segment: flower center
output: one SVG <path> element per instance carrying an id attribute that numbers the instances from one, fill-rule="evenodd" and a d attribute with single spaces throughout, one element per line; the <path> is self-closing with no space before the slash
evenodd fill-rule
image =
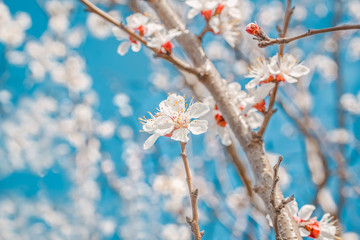
<path id="1" fill-rule="evenodd" d="M 215 120 L 216 120 L 218 125 L 222 127 L 225 127 L 227 123 L 221 114 L 220 115 L 219 113 L 215 115 Z"/>
<path id="2" fill-rule="evenodd" d="M 203 10 L 202 12 L 201 10 L 201 15 L 203 15 L 206 21 L 209 21 L 212 16 L 212 10 Z"/>

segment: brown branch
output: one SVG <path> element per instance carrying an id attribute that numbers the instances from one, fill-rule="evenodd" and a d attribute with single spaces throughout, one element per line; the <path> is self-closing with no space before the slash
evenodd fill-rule
<path id="1" fill-rule="evenodd" d="M 204 233 L 199 231 L 198 214 L 197 209 L 197 205 L 198 189 L 193 190 L 193 188 L 190 171 L 187 159 L 186 151 L 185 150 L 186 142 L 180 142 L 181 148 L 181 156 L 183 160 L 184 165 L 186 174 L 186 178 L 189 191 L 192 208 L 192 219 L 191 219 L 187 216 L 186 219 L 189 224 L 194 235 L 195 240 L 201 240 L 202 237 Z"/>
<path id="2" fill-rule="evenodd" d="M 262 138 L 267 127 L 271 117 L 275 111 L 273 108 L 274 105 L 276 100 L 276 96 L 278 88 L 279 83 L 276 83 L 275 87 L 274 88 L 271 92 L 270 95 L 270 99 L 268 109 L 264 114 L 264 119 L 262 124 L 259 130 L 256 134 L 258 138 Z"/>
<path id="3" fill-rule="evenodd" d="M 222 81 L 219 73 L 211 61 L 207 56 L 198 38 L 193 34 L 187 30 L 185 25 L 174 9 L 169 4 L 167 0 L 150 0 L 149 3 L 161 20 L 164 25 L 169 29 L 176 28 L 184 32 L 184 33 L 176 38 L 178 42 L 183 48 L 196 67 L 207 70 L 205 75 L 198 80 L 208 89 L 233 132 L 245 153 L 249 162 L 255 179 L 258 184 L 258 193 L 262 199 L 272 218 L 274 214 L 273 208 L 269 201 L 272 179 L 272 175 L 271 166 L 265 151 L 263 142 L 254 138 L 254 135 L 249 126 L 238 117 L 238 108 L 229 102 L 229 93 L 226 84 Z M 279 231 L 282 237 L 288 239 L 302 239 L 297 225 L 291 215 L 285 208 L 281 213 L 281 218 L 279 218 Z M 280 201 L 284 198 L 279 188 L 276 188 L 276 198 Z"/>
<path id="4" fill-rule="evenodd" d="M 247 171 L 243 163 L 239 157 L 233 140 L 232 138 L 232 143 L 228 146 L 226 146 L 226 150 L 231 160 L 235 166 L 240 177 L 245 187 L 250 198 L 251 200 L 253 196 L 252 183 L 249 177 L 248 176 Z"/>
<path id="5" fill-rule="evenodd" d="M 180 69 L 201 77 L 204 75 L 204 71 L 202 69 L 198 69 L 193 67 L 175 56 L 172 54 L 161 53 L 160 49 L 148 46 L 147 40 L 141 36 L 137 34 L 129 28 L 125 26 L 122 22 L 119 22 L 111 16 L 99 8 L 88 0 L 78 0 L 81 2 L 87 7 L 87 11 L 94 13 L 98 15 L 110 23 L 114 25 L 119 28 L 125 32 L 132 38 L 140 42 L 145 46 L 154 52 L 156 57 L 159 57 L 171 63 L 175 66 Z"/>
<path id="6" fill-rule="evenodd" d="M 270 119 L 275 111 L 273 109 L 274 103 L 275 105 L 277 91 L 279 86 L 279 82 L 278 84 L 277 82 L 274 88 L 271 92 L 270 95 L 270 99 L 268 109 L 265 113 L 264 116 L 264 120 L 259 130 L 256 135 L 258 138 L 262 139 L 263 136 L 270 120 Z M 287 0 L 286 8 L 285 13 L 283 25 L 282 29 L 278 28 L 280 37 L 285 37 L 287 32 L 291 16 L 292 16 L 295 7 L 291 7 L 291 0 Z M 284 50 L 284 45 L 280 45 L 279 50 L 279 57 L 281 58 L 283 54 Z"/>
<path id="7" fill-rule="evenodd" d="M 278 161 L 273 168 L 274 173 L 273 178 L 273 184 L 272 182 L 270 201 L 275 211 L 274 215 L 273 226 L 275 234 L 276 240 L 282 240 L 282 238 L 280 235 L 278 228 L 278 218 L 280 214 L 282 209 L 284 209 L 286 205 L 290 202 L 294 200 L 294 195 L 282 200 L 279 205 L 276 205 L 276 187 L 279 180 L 278 172 L 279 170 L 280 165 L 283 160 L 283 156 L 280 156 L 278 160 Z"/>
<path id="8" fill-rule="evenodd" d="M 360 29 L 360 25 L 343 25 L 339 26 L 321 29 L 310 29 L 306 32 L 302 34 L 292 37 L 282 37 L 274 39 L 270 39 L 269 41 L 259 41 L 259 42 L 258 46 L 262 48 L 270 46 L 276 44 L 280 44 L 282 45 L 287 44 L 293 41 L 304 38 L 314 35 L 331 32 L 346 30 L 349 30 Z"/>
<path id="9" fill-rule="evenodd" d="M 200 41 L 201 42 L 205 34 L 211 30 L 211 28 L 208 20 L 206 23 L 206 25 L 202 31 L 198 36 L 198 37 Z"/>

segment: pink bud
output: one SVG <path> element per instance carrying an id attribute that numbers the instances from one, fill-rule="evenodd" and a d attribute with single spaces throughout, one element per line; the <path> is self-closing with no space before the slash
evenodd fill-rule
<path id="1" fill-rule="evenodd" d="M 255 23 L 251 23 L 246 26 L 246 32 L 247 32 L 252 35 L 257 36 L 259 36 L 261 32 L 260 27 L 258 26 L 256 22 Z"/>

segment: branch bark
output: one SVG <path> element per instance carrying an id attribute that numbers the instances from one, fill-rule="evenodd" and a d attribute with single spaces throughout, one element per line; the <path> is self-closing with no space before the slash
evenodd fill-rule
<path id="1" fill-rule="evenodd" d="M 121 29 L 134 39 L 140 42 L 145 46 L 154 52 L 156 58 L 157 57 L 161 58 L 171 63 L 175 66 L 182 70 L 186 71 L 190 73 L 198 76 L 202 76 L 205 72 L 201 69 L 198 69 L 193 67 L 172 54 L 168 54 L 162 53 L 159 49 L 152 47 L 148 46 L 147 43 L 146 39 L 141 36 L 137 34 L 129 28 L 125 26 L 122 22 L 119 22 L 111 16 L 99 8 L 88 0 L 78 0 L 83 3 L 87 8 L 86 10 L 93 13 L 98 15 L 103 18 L 110 23 Z"/>
<path id="2" fill-rule="evenodd" d="M 193 190 L 193 188 L 190 171 L 187 159 L 187 157 L 185 149 L 186 143 L 184 142 L 180 142 L 181 148 L 181 156 L 183 160 L 184 165 L 186 174 L 186 178 L 189 191 L 192 209 L 192 219 L 186 217 L 186 219 L 189 224 L 194 235 L 195 240 L 201 240 L 203 233 L 200 232 L 199 227 L 198 218 L 197 205 L 198 189 Z"/>
<path id="3" fill-rule="evenodd" d="M 245 123 L 238 118 L 239 110 L 228 100 L 230 96 L 228 92 L 225 84 L 222 80 L 220 75 L 212 63 L 207 57 L 197 37 L 193 34 L 187 31 L 185 26 L 177 14 L 171 7 L 166 0 L 150 0 L 150 4 L 166 27 L 169 29 L 177 28 L 185 33 L 177 37 L 177 40 L 191 59 L 195 67 L 208 70 L 200 79 L 212 95 L 240 144 L 244 151 L 249 161 L 256 180 L 257 192 L 261 197 L 269 210 L 270 216 L 274 216 L 275 210 L 270 202 L 270 195 L 273 177 L 272 170 L 265 151 L 263 142 L 254 136 L 255 135 Z M 283 208 L 280 213 L 278 226 L 281 237 L 285 239 L 302 239 L 296 224 L 286 208 Z M 275 201 L 278 203 L 282 202 L 283 196 L 279 188 L 275 188 Z"/>
<path id="4" fill-rule="evenodd" d="M 271 92 L 270 95 L 270 99 L 268 109 L 265 113 L 264 116 L 264 120 L 257 134 L 257 137 L 262 138 L 264 134 L 270 120 L 270 119 L 275 111 L 274 112 L 273 107 L 274 105 L 276 100 L 277 90 L 279 86 L 279 82 L 278 84 L 277 82 L 274 88 Z M 287 32 L 291 16 L 292 16 L 295 7 L 291 7 L 291 0 L 287 0 L 286 8 L 285 13 L 283 25 L 282 29 L 278 28 L 280 37 L 285 37 Z M 280 45 L 279 50 L 279 57 L 282 57 L 284 50 L 284 45 Z"/>
<path id="5" fill-rule="evenodd" d="M 332 27 L 321 29 L 308 29 L 308 31 L 302 34 L 296 36 L 290 37 L 282 37 L 274 39 L 270 39 L 269 41 L 260 41 L 258 45 L 258 46 L 262 48 L 270 46 L 276 44 L 280 44 L 282 45 L 287 44 L 293 41 L 308 37 L 314 35 L 331 32 L 346 30 L 353 30 L 360 29 L 360 25 L 342 25 L 340 26 Z"/>

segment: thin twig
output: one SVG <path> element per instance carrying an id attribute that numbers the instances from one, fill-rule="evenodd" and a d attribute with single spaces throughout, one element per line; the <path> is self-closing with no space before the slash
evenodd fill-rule
<path id="1" fill-rule="evenodd" d="M 237 152 L 236 147 L 233 140 L 232 139 L 232 143 L 228 146 L 226 146 L 226 150 L 236 168 L 239 175 L 245 187 L 250 198 L 250 200 L 253 196 L 252 183 L 249 177 L 248 176 L 247 171 Z"/>
<path id="2" fill-rule="evenodd" d="M 262 48 L 270 46 L 276 44 L 280 44 L 282 45 L 287 44 L 293 41 L 304 38 L 314 35 L 331 32 L 346 30 L 349 30 L 360 29 L 360 25 L 343 25 L 339 26 L 321 29 L 310 29 L 306 32 L 302 34 L 292 37 L 282 37 L 274 39 L 270 39 L 269 41 L 260 41 L 258 45 L 258 46 Z"/>
<path id="3" fill-rule="evenodd" d="M 132 38 L 140 42 L 145 46 L 150 49 L 155 53 L 155 56 L 164 59 L 180 69 L 201 77 L 202 76 L 204 75 L 204 71 L 200 69 L 195 68 L 187 63 L 178 58 L 172 54 L 167 54 L 160 51 L 160 49 L 148 46 L 146 39 L 141 36 L 137 34 L 129 28 L 125 26 L 122 22 L 119 22 L 111 16 L 99 8 L 88 0 L 78 0 L 81 2 L 87 7 L 87 11 L 94 13 L 105 19 L 107 21 L 119 28 L 125 32 Z"/>
<path id="4" fill-rule="evenodd" d="M 290 202 L 294 200 L 294 195 L 282 200 L 278 206 L 276 203 L 276 187 L 279 180 L 278 172 L 280 167 L 280 165 L 283 160 L 282 156 L 280 156 L 278 160 L 278 161 L 273 168 L 274 172 L 273 181 L 271 191 L 270 201 L 275 211 L 273 223 L 273 226 L 275 234 L 276 240 L 282 240 L 279 233 L 278 228 L 278 217 L 281 212 L 281 210 L 285 208 L 286 205 Z"/>
<path id="5" fill-rule="evenodd" d="M 205 34 L 211 30 L 211 28 L 208 20 L 206 23 L 206 25 L 202 31 L 198 36 L 198 37 L 201 42 Z"/>
<path id="6" fill-rule="evenodd" d="M 189 166 L 188 164 L 186 152 L 185 150 L 186 142 L 180 142 L 181 148 L 181 156 L 183 160 L 184 165 L 186 174 L 186 178 L 189 191 L 192 208 L 192 220 L 188 217 L 186 217 L 186 219 L 189 224 L 194 235 L 195 240 L 201 240 L 202 237 L 204 233 L 199 231 L 198 214 L 197 209 L 197 205 L 198 189 L 193 189 Z"/>

